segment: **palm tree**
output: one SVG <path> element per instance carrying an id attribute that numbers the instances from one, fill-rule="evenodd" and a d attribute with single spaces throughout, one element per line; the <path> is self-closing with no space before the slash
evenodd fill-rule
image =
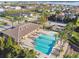
<path id="1" fill-rule="evenodd" d="M 14 18 L 17 22 L 18 20 L 18 25 L 19 23 L 19 22 L 21 19 L 21 17 L 15 16 Z"/>
<path id="2" fill-rule="evenodd" d="M 12 22 L 12 26 L 13 28 L 14 18 L 10 16 L 6 16 L 6 18 L 10 20 Z"/>
<path id="3" fill-rule="evenodd" d="M 4 41 L 5 43 L 4 38 L 3 36 L 1 39 L 0 37 L 0 53 L 1 57 L 0 55 L 1 58 L 3 56 L 1 54 L 3 54 L 2 51 L 3 51 L 5 46 Z"/>
<path id="4" fill-rule="evenodd" d="M 74 54 L 70 55 L 66 54 L 68 55 L 64 55 L 64 58 L 79 58 L 79 54 Z"/>
<path id="5" fill-rule="evenodd" d="M 6 47 L 12 46 L 13 44 L 12 39 L 9 35 L 8 41 L 7 39 Z"/>
<path id="6" fill-rule="evenodd" d="M 10 38 L 9 36 L 8 41 L 5 42 L 5 39 L 3 37 L 0 41 L 0 57 L 9 58 L 33 58 L 31 57 L 35 58 L 37 55 L 37 54 L 34 50 L 26 49 L 21 48 L 19 45 L 15 44 L 15 40 L 13 43 L 11 36 Z"/>
<path id="7" fill-rule="evenodd" d="M 63 18 L 65 18 L 58 15 L 63 12 L 60 10 L 56 10 L 55 13 L 56 16 L 54 17 L 56 18 L 55 20 L 57 23 L 58 20 L 62 20 L 63 23 Z"/>
<path id="8" fill-rule="evenodd" d="M 76 25 L 79 26 L 79 17 L 77 21 L 76 20 Z"/>
<path id="9" fill-rule="evenodd" d="M 41 26 L 42 25 L 46 22 L 44 16 L 41 16 L 40 19 Z"/>
<path id="10" fill-rule="evenodd" d="M 44 28 L 45 23 L 48 21 L 48 15 L 50 15 L 50 13 L 48 12 L 42 12 L 40 19 L 41 26 L 42 24 Z"/>
<path id="11" fill-rule="evenodd" d="M 38 55 L 37 52 L 34 51 L 33 49 L 25 48 L 23 51 L 24 51 L 24 53 L 22 53 L 22 54 L 24 54 L 25 56 L 24 56 L 25 58 L 36 58 Z M 20 54 L 21 54 L 21 53 Z"/>

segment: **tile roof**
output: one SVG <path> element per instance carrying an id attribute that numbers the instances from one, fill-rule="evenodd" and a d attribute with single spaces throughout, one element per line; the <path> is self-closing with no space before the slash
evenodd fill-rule
<path id="1" fill-rule="evenodd" d="M 24 23 L 26 24 L 21 24 L 12 29 L 9 29 L 5 31 L 2 31 L 3 33 L 9 36 L 10 36 L 15 39 L 16 42 L 18 39 L 21 39 L 19 38 L 33 31 L 39 27 L 39 25 L 38 24 L 30 23 Z"/>

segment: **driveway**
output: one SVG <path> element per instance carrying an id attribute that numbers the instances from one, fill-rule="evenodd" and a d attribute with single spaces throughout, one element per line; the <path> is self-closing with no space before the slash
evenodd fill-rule
<path id="1" fill-rule="evenodd" d="M 12 28 L 12 26 L 10 25 L 3 25 L 5 26 L 0 26 L 0 31 L 6 30 Z"/>
<path id="2" fill-rule="evenodd" d="M 55 25 L 66 26 L 66 24 L 54 22 L 48 21 L 50 25 Z"/>

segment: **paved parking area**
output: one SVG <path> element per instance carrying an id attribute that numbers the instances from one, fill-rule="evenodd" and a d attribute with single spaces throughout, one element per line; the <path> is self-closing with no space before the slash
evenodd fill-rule
<path id="1" fill-rule="evenodd" d="M 12 26 L 10 25 L 6 25 L 4 26 L 0 26 L 0 31 L 6 30 L 12 28 Z"/>
<path id="2" fill-rule="evenodd" d="M 9 25 L 6 25 L 0 26 L 0 31 L 6 30 L 12 28 L 12 22 L 7 19 L 3 18 L 0 18 L 0 21 L 7 23 Z"/>
<path id="3" fill-rule="evenodd" d="M 66 24 L 54 22 L 48 21 L 50 24 L 51 25 L 55 25 L 66 26 Z"/>

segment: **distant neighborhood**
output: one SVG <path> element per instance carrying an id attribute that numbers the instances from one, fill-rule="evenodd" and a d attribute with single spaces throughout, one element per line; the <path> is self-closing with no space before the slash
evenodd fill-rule
<path id="1" fill-rule="evenodd" d="M 0 43 L 0 58 L 78 58 L 79 56 L 79 6 L 70 5 L 60 4 L 54 4 L 54 2 L 53 1 L 51 5 L 49 2 L 28 2 L 19 1 L 17 2 L 0 2 Z"/>

